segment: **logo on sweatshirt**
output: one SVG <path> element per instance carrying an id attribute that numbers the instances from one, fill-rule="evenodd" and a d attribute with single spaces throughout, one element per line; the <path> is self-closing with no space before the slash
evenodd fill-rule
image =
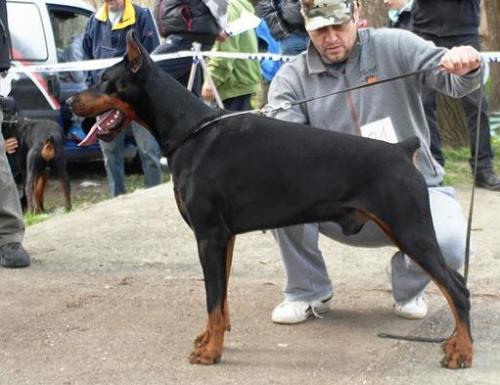
<path id="1" fill-rule="evenodd" d="M 361 82 L 365 84 L 370 84 L 375 82 L 379 80 L 377 68 L 376 66 L 366 69 L 362 69 L 360 72 Z"/>

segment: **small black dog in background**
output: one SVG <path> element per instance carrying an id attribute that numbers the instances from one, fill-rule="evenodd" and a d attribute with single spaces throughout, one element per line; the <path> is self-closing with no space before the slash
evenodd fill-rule
<path id="1" fill-rule="evenodd" d="M 71 210 L 70 186 L 63 149 L 64 137 L 62 128 L 55 122 L 48 120 L 34 120 L 24 117 L 19 117 L 16 105 L 12 98 L 0 98 L 2 109 L 4 113 L 4 121 L 2 125 L 3 138 L 16 137 L 18 142 L 18 148 L 15 154 L 8 156 L 16 181 L 22 180 L 24 195 L 24 208 L 33 213 L 39 213 L 44 211 L 43 201 L 45 189 L 49 174 L 49 170 L 53 170 L 57 175 L 61 183 L 66 210 Z"/>

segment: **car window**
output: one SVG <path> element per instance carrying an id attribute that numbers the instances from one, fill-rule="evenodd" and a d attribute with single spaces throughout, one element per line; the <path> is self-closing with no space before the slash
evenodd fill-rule
<path id="1" fill-rule="evenodd" d="M 59 6 L 49 6 L 49 13 L 56 45 L 58 52 L 61 52 L 69 46 L 76 37 L 81 35 L 84 33 L 87 22 L 91 14 L 77 9 Z"/>
<path id="2" fill-rule="evenodd" d="M 32 3 L 13 3 L 7 2 L 7 8 L 8 20 L 12 46 L 12 56 L 14 60 L 39 61 L 44 61 L 48 59 L 48 53 L 45 34 L 43 28 L 40 11 L 36 5 Z M 29 31 L 26 30 L 29 25 Z"/>

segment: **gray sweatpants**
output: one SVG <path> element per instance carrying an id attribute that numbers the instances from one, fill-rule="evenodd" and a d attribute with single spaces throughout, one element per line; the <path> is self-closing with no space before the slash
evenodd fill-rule
<path id="1" fill-rule="evenodd" d="M 366 223 L 362 230 L 358 234 L 351 236 L 345 236 L 342 232 L 340 226 L 333 222 L 314 223 L 283 228 L 273 230 L 273 234 L 279 245 L 286 275 L 286 282 L 284 290 L 285 298 L 290 301 L 304 300 L 309 301 L 326 295 L 334 290 L 325 265 L 322 254 L 318 247 L 318 239 L 320 233 L 332 239 L 345 244 L 362 247 L 379 247 L 393 245 L 377 225 L 370 221 Z M 429 195 L 432 218 L 438 241 L 443 255 L 447 263 L 452 269 L 457 270 L 463 265 L 466 237 L 466 222 L 460 206 L 455 197 L 454 189 L 450 187 L 429 188 Z M 401 252 L 397 252 L 392 259 L 392 275 L 393 295 L 396 301 L 401 302 L 408 301 L 422 292 L 430 280 L 429 276 L 418 266 Z"/>
<path id="2" fill-rule="evenodd" d="M 16 185 L 12 175 L 5 151 L 5 145 L 3 136 L 0 131 L 0 246 L 13 242 L 22 242 L 25 228 L 23 219 L 22 210 Z M 3 120 L 3 115 L 0 109 L 0 125 Z"/>

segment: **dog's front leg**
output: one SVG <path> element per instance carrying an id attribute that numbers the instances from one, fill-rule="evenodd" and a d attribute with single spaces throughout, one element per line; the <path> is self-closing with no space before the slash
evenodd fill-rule
<path id="1" fill-rule="evenodd" d="M 234 235 L 228 238 L 222 237 L 225 241 L 213 239 L 202 240 L 198 237 L 198 246 L 205 279 L 205 284 L 207 300 L 208 318 L 207 329 L 195 338 L 195 348 L 190 357 L 190 362 L 194 364 L 198 363 L 203 364 L 213 364 L 220 360 L 222 353 L 224 336 L 224 332 L 230 329 L 229 311 L 227 301 L 227 286 L 231 265 L 234 246 Z"/>

